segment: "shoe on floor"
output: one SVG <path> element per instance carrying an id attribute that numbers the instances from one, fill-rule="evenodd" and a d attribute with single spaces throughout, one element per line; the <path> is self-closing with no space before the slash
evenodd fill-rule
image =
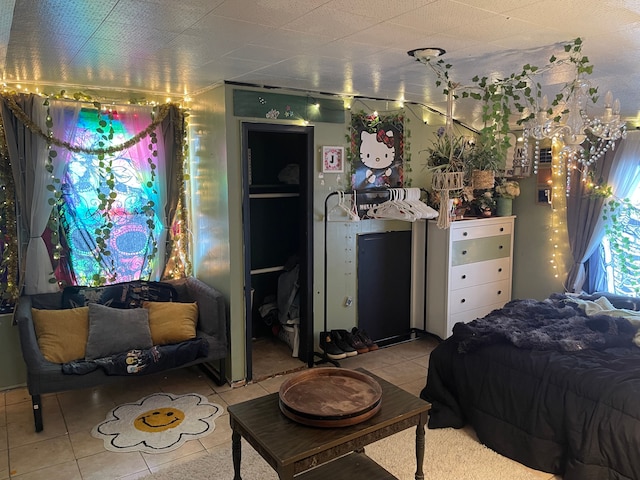
<path id="1" fill-rule="evenodd" d="M 334 360 L 338 360 L 346 358 L 347 354 L 336 345 L 333 340 L 330 332 L 321 332 L 320 335 L 319 348 L 323 351 L 327 358 Z"/>
<path id="2" fill-rule="evenodd" d="M 342 337 L 345 338 L 348 344 L 357 351 L 358 354 L 368 353 L 369 349 L 359 337 L 346 330 L 338 330 Z"/>
<path id="3" fill-rule="evenodd" d="M 358 354 L 357 350 L 348 344 L 345 334 L 340 333 L 344 330 L 331 330 L 331 336 L 333 341 L 338 347 L 341 350 L 345 353 L 347 357 L 351 357 Z"/>
<path id="4" fill-rule="evenodd" d="M 365 330 L 354 327 L 352 330 L 352 334 L 360 338 L 361 341 L 368 347 L 369 351 L 373 351 L 379 348 L 377 344 L 369 337 Z"/>

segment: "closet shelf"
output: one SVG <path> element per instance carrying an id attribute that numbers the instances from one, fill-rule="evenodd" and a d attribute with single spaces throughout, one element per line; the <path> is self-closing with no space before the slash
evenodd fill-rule
<path id="1" fill-rule="evenodd" d="M 296 198 L 300 196 L 299 193 L 251 193 L 248 198 Z"/>
<path id="2" fill-rule="evenodd" d="M 273 266 L 275 267 L 270 267 L 257 269 L 253 269 L 250 271 L 251 275 L 269 273 L 271 273 L 285 270 L 284 269 L 284 266 Z"/>
<path id="3" fill-rule="evenodd" d="M 299 194 L 300 189 L 300 185 L 282 184 L 260 184 L 256 185 L 250 185 L 249 190 L 250 195 L 259 194 Z"/>

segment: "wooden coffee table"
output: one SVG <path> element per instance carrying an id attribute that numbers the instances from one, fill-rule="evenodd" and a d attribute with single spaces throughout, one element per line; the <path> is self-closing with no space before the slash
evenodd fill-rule
<path id="1" fill-rule="evenodd" d="M 229 406 L 230 423 L 232 430 L 232 446 L 235 480 L 240 480 L 241 442 L 242 436 L 257 451 L 278 474 L 281 480 L 301 479 L 308 480 L 325 480 L 333 478 L 341 478 L 374 480 L 395 479 L 395 477 L 364 454 L 364 446 L 411 427 L 416 426 L 416 480 L 424 480 L 423 467 L 425 440 L 425 425 L 431 404 L 362 369 L 356 369 L 373 377 L 382 386 L 382 407 L 378 413 L 366 421 L 348 427 L 325 428 L 305 426 L 289 419 L 281 413 L 278 402 L 278 392 L 260 398 Z"/>

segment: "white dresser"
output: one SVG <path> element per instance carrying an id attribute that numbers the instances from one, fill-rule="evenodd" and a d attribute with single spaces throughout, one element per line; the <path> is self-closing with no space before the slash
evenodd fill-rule
<path id="1" fill-rule="evenodd" d="M 502 307 L 511 297 L 514 216 L 463 220 L 452 222 L 449 229 L 439 229 L 434 221 L 429 221 L 427 230 L 426 287 L 426 330 L 444 339 L 451 335 L 454 324 L 458 322 L 467 322 L 483 316 L 494 309 Z"/>

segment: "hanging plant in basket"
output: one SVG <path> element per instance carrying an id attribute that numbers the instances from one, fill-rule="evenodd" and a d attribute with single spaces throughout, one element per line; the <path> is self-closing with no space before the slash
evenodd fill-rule
<path id="1" fill-rule="evenodd" d="M 453 119 L 451 115 L 453 104 L 453 90 L 448 90 L 447 121 L 446 127 L 439 128 L 436 134 L 436 139 L 430 147 L 426 149 L 427 153 L 427 168 L 432 171 L 432 178 L 431 185 L 433 190 L 439 194 L 439 214 L 437 224 L 439 228 L 448 228 L 451 221 L 450 217 L 452 206 L 450 200 L 453 194 L 461 192 L 464 187 L 465 167 L 471 146 L 466 138 L 453 132 Z"/>

